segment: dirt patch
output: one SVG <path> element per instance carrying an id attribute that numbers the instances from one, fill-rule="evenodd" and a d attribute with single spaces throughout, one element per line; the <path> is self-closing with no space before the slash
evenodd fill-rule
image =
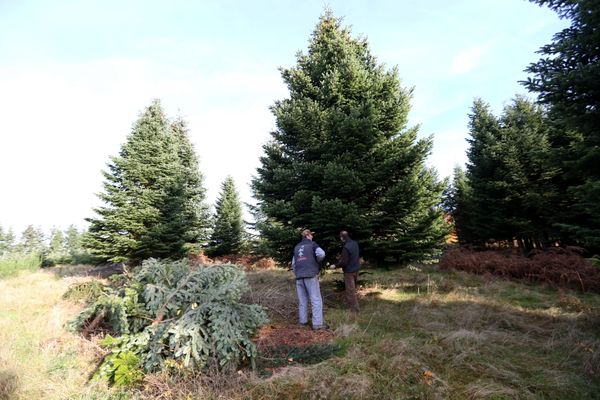
<path id="1" fill-rule="evenodd" d="M 297 325 L 275 324 L 271 324 L 262 327 L 259 331 L 256 342 L 259 352 L 269 348 L 274 348 L 284 346 L 297 347 L 301 347 L 319 344 L 325 344 L 330 342 L 334 339 L 335 335 L 332 331 L 324 330 L 313 331 L 310 327 L 305 327 Z"/>
<path id="2" fill-rule="evenodd" d="M 258 350 L 257 365 L 260 377 L 268 377 L 278 373 L 283 369 L 293 366 L 305 366 L 322 362 L 334 356 L 341 356 L 344 351 L 343 347 L 333 341 L 335 336 L 334 332 L 327 330 L 314 331 L 309 327 L 285 324 L 272 324 L 263 327 L 259 332 L 257 343 Z"/>

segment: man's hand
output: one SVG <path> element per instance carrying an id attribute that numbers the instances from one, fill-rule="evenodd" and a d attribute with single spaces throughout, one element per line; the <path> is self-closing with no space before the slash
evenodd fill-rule
<path id="1" fill-rule="evenodd" d="M 330 264 L 329 267 L 329 269 L 335 269 L 336 268 L 336 264 Z"/>

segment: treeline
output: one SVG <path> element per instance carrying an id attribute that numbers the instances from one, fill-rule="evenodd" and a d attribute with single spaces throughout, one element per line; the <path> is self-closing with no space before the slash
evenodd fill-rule
<path id="1" fill-rule="evenodd" d="M 456 168 L 453 182 L 446 196 L 446 208 L 454 217 L 458 237 L 461 243 L 482 246 L 492 243 L 496 245 L 517 245 L 525 251 L 557 245 L 577 245 L 596 253 L 600 252 L 600 91 L 598 87 L 600 79 L 600 3 L 596 1 L 553 0 L 536 0 L 539 5 L 546 5 L 571 21 L 571 26 L 555 35 L 552 43 L 545 46 L 539 51 L 544 57 L 526 69 L 532 76 L 522 83 L 539 97 L 535 103 L 522 97 L 516 97 L 511 104 L 507 105 L 500 116 L 493 115 L 488 104 L 479 99 L 475 101 L 469 116 L 470 144 L 466 171 Z"/>
<path id="2" fill-rule="evenodd" d="M 18 241 L 12 229 L 5 230 L 0 224 L 0 264 L 8 268 L 8 264 L 23 264 L 28 267 L 48 266 L 58 264 L 71 264 L 88 263 L 92 261 L 90 255 L 83 246 L 82 239 L 84 232 L 73 225 L 69 226 L 65 231 L 54 228 L 47 234 L 30 224 L 21 234 Z"/>

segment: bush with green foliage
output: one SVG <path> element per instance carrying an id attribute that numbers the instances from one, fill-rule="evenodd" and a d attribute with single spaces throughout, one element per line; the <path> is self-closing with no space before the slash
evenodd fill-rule
<path id="1" fill-rule="evenodd" d="M 143 371 L 150 372 L 174 366 L 189 369 L 203 369 L 215 363 L 221 367 L 231 363 L 238 364 L 249 362 L 254 365 L 257 350 L 250 338 L 261 325 L 267 322 L 267 316 L 263 308 L 257 305 L 240 304 L 240 298 L 249 288 L 244 272 L 236 265 L 226 264 L 190 268 L 187 261 L 161 261 L 149 258 L 129 279 L 127 284 L 117 289 L 106 289 L 102 294 L 67 325 L 70 330 L 81 331 L 86 334 L 94 330 L 107 330 L 118 336 L 107 341 L 111 351 L 98 370 L 96 375 L 116 384 L 119 380 L 120 365 L 124 363 L 131 367 L 133 356 L 137 357 Z"/>
<path id="2" fill-rule="evenodd" d="M 42 256 L 38 254 L 32 253 L 25 254 L 19 253 L 10 253 L 0 257 L 0 278 L 7 278 L 15 276 L 24 271 L 28 271 L 32 272 L 38 269 L 42 266 Z"/>
<path id="3" fill-rule="evenodd" d="M 47 247 L 44 240 L 44 235 L 41 229 L 29 225 L 22 233 L 19 242 L 15 244 L 15 236 L 11 228 L 5 232 L 0 224 L 0 278 L 4 278 L 16 276 L 22 271 L 34 271 L 40 268 L 43 264 L 44 258 L 47 253 Z"/>
<path id="4" fill-rule="evenodd" d="M 106 292 L 107 286 L 101 282 L 96 280 L 80 282 L 74 284 L 69 287 L 67 291 L 63 295 L 63 299 L 75 301 L 81 301 L 87 303 L 94 301 Z"/>

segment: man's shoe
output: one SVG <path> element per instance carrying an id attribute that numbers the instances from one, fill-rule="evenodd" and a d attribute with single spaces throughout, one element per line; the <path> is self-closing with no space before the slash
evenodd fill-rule
<path id="1" fill-rule="evenodd" d="M 313 325 L 312 330 L 316 331 L 321 330 L 327 330 L 329 329 L 329 325 L 325 324 L 320 325 L 314 326 Z"/>
<path id="2" fill-rule="evenodd" d="M 308 322 L 304 323 L 298 323 L 298 326 L 302 327 L 306 327 L 308 326 Z"/>

